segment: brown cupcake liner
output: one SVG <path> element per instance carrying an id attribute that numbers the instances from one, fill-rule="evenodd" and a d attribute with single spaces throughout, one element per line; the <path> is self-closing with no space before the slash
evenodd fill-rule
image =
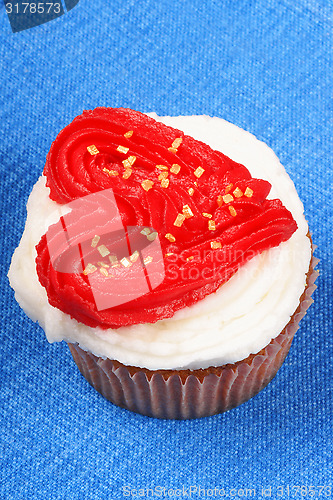
<path id="1" fill-rule="evenodd" d="M 118 406 L 147 416 L 168 419 L 190 419 L 208 416 L 224 412 L 238 406 L 257 394 L 273 379 L 288 353 L 295 333 L 299 326 L 300 321 L 313 301 L 311 296 L 316 287 L 314 283 L 319 273 L 314 269 L 319 260 L 313 256 L 307 276 L 306 286 L 298 307 L 288 324 L 279 335 L 257 354 L 252 354 L 245 359 L 232 364 L 195 370 L 152 370 L 124 365 L 116 360 L 104 359 L 83 350 L 76 344 L 68 344 L 74 360 L 82 374 L 93 387 L 107 399 Z"/>

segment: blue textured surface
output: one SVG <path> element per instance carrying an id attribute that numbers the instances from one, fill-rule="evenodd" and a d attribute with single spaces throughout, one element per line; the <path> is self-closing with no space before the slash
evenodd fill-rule
<path id="1" fill-rule="evenodd" d="M 191 498 L 220 497 L 224 487 L 226 498 L 248 496 L 244 488 L 254 488 L 257 499 L 262 497 L 261 487 L 272 487 L 272 498 L 287 498 L 291 496 L 302 499 L 301 491 L 291 487 L 303 485 L 309 499 L 313 485 L 316 498 L 326 498 L 329 491 L 318 487 L 330 485 L 332 469 L 332 261 L 332 97 L 332 2 L 323 0 L 191 1 L 82 0 L 70 13 L 43 25 L 13 35 L 3 4 L 0 4 L 0 81 L 1 235 L 1 308 L 3 327 L 1 333 L 0 452 L 0 499 L 123 499 L 130 488 L 136 488 L 127 498 L 153 495 L 139 488 L 165 487 L 165 497 L 175 497 L 168 488 L 202 487 Z M 42 170 L 50 144 L 60 129 L 84 110 L 102 105 L 131 107 L 141 111 L 156 111 L 159 115 L 200 114 L 220 116 L 252 132 L 275 150 L 295 183 L 303 201 L 321 263 L 315 302 L 302 322 L 288 358 L 272 383 L 253 400 L 226 414 L 195 421 L 160 421 L 127 412 L 108 403 L 80 376 L 65 344 L 48 345 L 41 329 L 26 317 L 14 300 L 6 275 L 12 253 L 24 228 L 26 198 Z M 184 489 L 179 496 L 189 498 L 189 490 Z"/>

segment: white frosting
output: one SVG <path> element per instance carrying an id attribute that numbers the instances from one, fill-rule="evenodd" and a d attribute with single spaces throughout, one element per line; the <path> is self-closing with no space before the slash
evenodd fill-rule
<path id="1" fill-rule="evenodd" d="M 38 321 L 44 330 L 49 342 L 60 341 L 76 342 L 84 349 L 98 356 L 116 359 L 125 364 L 152 369 L 205 368 L 211 365 L 217 366 L 245 359 L 249 354 L 258 352 L 282 331 L 297 307 L 305 286 L 311 255 L 311 246 L 307 235 L 308 227 L 303 214 L 303 206 L 297 195 L 294 185 L 272 150 L 249 133 L 221 119 L 204 116 L 159 118 L 153 114 L 154 118 L 183 131 L 187 134 L 210 145 L 248 168 L 253 176 L 266 179 L 273 185 L 269 198 L 279 198 L 292 213 L 298 225 L 298 229 L 288 241 L 255 257 L 245 265 L 225 284 L 217 291 L 196 304 L 178 311 L 173 317 L 156 323 L 122 327 L 116 330 L 92 328 L 78 322 L 49 304 L 45 290 L 39 283 L 35 269 L 36 245 L 50 224 L 59 219 L 60 207 L 49 199 L 49 190 L 45 185 L 45 180 L 42 176 L 34 187 L 28 202 L 26 227 L 19 246 L 14 253 L 8 276 L 17 301 L 32 320 Z"/>

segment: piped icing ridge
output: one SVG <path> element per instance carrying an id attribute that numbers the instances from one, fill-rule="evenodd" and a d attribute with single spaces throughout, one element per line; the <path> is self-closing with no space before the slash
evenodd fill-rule
<path id="1" fill-rule="evenodd" d="M 90 327 L 115 328 L 141 323 L 151 323 L 173 316 L 176 311 L 193 304 L 215 291 L 252 257 L 289 239 L 298 227 L 291 214 L 278 199 L 266 200 L 271 187 L 268 181 L 252 178 L 247 168 L 178 130 L 158 122 L 138 112 L 120 108 L 98 108 L 92 111 L 86 111 L 60 132 L 50 149 L 44 171 L 52 200 L 62 205 L 89 194 L 112 188 L 124 227 L 143 226 L 157 231 L 164 256 L 165 278 L 159 286 L 135 300 L 101 311 L 97 310 L 87 276 L 83 273 L 61 273 L 52 268 L 45 234 L 37 246 L 37 271 L 40 282 L 46 289 L 50 304 Z"/>

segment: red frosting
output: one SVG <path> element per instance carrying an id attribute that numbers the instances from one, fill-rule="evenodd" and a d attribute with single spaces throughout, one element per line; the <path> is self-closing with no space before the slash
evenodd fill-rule
<path id="1" fill-rule="evenodd" d="M 165 278 L 157 288 L 134 300 L 108 309 L 97 310 L 88 277 L 82 273 L 60 273 L 52 267 L 45 234 L 37 246 L 37 272 L 41 283 L 46 289 L 50 304 L 69 314 L 77 320 L 92 327 L 117 328 L 121 326 L 150 322 L 171 317 L 177 310 L 195 303 L 216 290 L 234 274 L 238 268 L 256 254 L 275 246 L 289 238 L 298 227 L 291 214 L 278 199 L 266 200 L 271 187 L 267 181 L 252 178 L 248 170 L 221 153 L 173 128 L 166 126 L 143 114 L 129 109 L 98 108 L 92 111 L 86 111 L 60 132 L 50 149 L 44 171 L 50 191 L 50 198 L 60 204 L 65 204 L 85 195 L 112 188 L 124 226 L 143 226 L 153 228 L 158 232 L 163 254 L 173 254 L 165 256 Z M 180 228 L 173 224 L 186 204 L 194 215 L 183 221 Z M 123 178 L 124 168 L 123 161 L 130 156 L 136 157 L 130 178 Z M 159 177 L 162 171 L 157 165 L 168 166 L 169 187 L 162 187 Z M 155 183 L 147 192 L 142 186 L 142 182 L 148 179 Z M 98 154 L 91 154 L 87 148 L 93 145 L 98 149 Z M 180 166 L 179 173 L 172 173 L 171 167 L 176 164 Z M 164 236 L 170 232 L 176 240 L 172 243 Z M 120 175 L 110 176 L 108 171 L 116 171 Z M 128 150 L 117 150 L 120 145 Z M 202 213 L 211 214 L 209 219 Z M 232 195 L 223 199 L 226 194 Z"/>

